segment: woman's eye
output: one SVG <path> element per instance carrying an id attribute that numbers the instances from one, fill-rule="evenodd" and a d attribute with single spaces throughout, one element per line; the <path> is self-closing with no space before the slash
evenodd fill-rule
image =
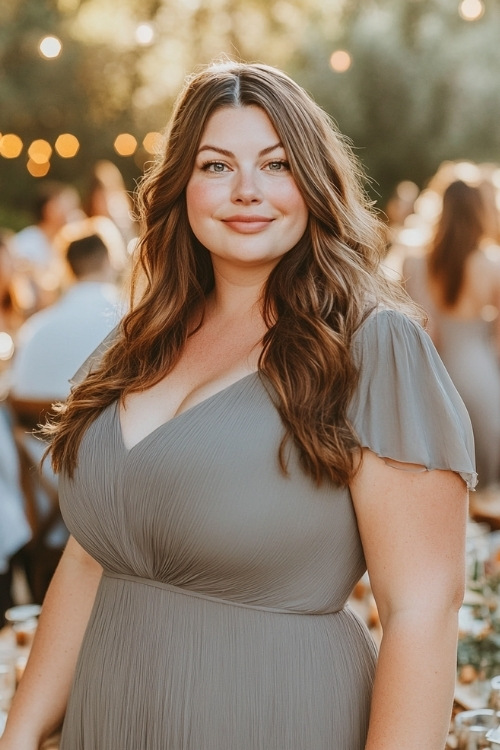
<path id="1" fill-rule="evenodd" d="M 288 171 L 289 169 L 289 163 L 285 160 L 277 160 L 268 163 L 268 167 L 270 171 Z"/>
<path id="2" fill-rule="evenodd" d="M 205 171 L 215 173 L 223 173 L 226 169 L 226 165 L 221 162 L 214 161 L 208 162 L 202 165 L 202 170 Z"/>

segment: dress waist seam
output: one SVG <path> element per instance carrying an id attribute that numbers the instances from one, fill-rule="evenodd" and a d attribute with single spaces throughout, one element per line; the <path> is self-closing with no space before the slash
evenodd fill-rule
<path id="1" fill-rule="evenodd" d="M 127 581 L 152 587 L 191 597 L 202 599 L 210 602 L 271 613 L 294 615 L 329 615 L 338 613 L 344 610 L 344 607 L 327 610 L 310 610 L 304 611 L 284 608 L 268 607 L 264 605 L 250 604 L 222 598 L 194 591 L 176 586 L 172 584 L 148 578 L 110 571 L 105 569 L 102 577 Z"/>

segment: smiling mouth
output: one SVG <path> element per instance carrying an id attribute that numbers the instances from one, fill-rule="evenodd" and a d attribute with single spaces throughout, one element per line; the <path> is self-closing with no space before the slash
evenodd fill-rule
<path id="1" fill-rule="evenodd" d="M 238 215 L 236 216 L 232 216 L 222 220 L 223 223 L 235 231 L 242 233 L 251 233 L 260 231 L 270 225 L 274 220 L 274 219 L 262 216 L 242 216 Z"/>

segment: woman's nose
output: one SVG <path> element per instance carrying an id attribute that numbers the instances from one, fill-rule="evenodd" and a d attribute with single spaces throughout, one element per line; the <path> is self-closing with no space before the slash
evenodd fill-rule
<path id="1" fill-rule="evenodd" d="M 258 177 L 253 170 L 239 170 L 235 175 L 232 192 L 232 198 L 233 202 L 248 203 L 260 202 L 262 200 L 261 191 L 259 185 Z"/>

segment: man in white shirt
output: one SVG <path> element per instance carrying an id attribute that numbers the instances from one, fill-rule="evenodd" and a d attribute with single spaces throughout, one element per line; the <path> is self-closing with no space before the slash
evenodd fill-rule
<path id="1" fill-rule="evenodd" d="M 66 257 L 76 279 L 75 284 L 53 305 L 31 316 L 19 330 L 11 376 L 11 391 L 14 397 L 35 400 L 64 400 L 70 392 L 69 380 L 86 358 L 119 321 L 123 310 L 118 290 L 114 280 L 115 272 L 110 264 L 108 251 L 100 235 L 94 234 L 73 241 L 69 244 Z"/>

